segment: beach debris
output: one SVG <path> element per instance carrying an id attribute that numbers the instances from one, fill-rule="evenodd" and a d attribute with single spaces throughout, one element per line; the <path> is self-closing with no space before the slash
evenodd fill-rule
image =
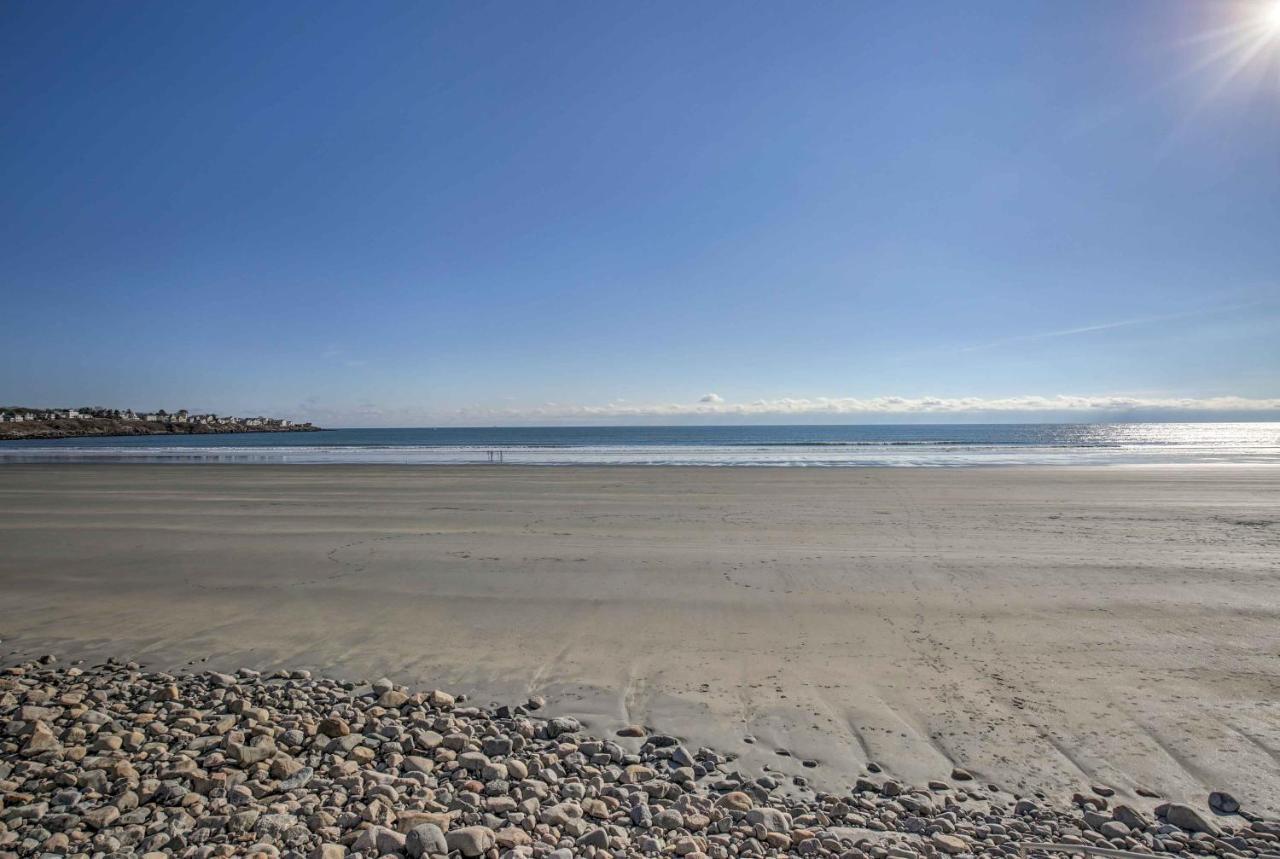
<path id="1" fill-rule="evenodd" d="M 1152 818 L 1140 810 L 1087 794 L 1068 807 L 976 788 L 964 769 L 924 786 L 864 776 L 839 793 L 814 792 L 799 776 L 747 775 L 714 749 L 691 749 L 674 736 L 643 731 L 638 753 L 590 735 L 575 718 L 535 716 L 546 701 L 483 708 L 439 690 L 415 691 L 384 677 L 368 685 L 316 677 L 310 671 L 167 674 L 116 661 L 86 667 L 62 665 L 53 659 L 11 665 L 0 673 L 0 859 L 49 856 L 213 859 L 238 855 L 298 859 L 462 857 L 466 859 L 599 859 L 656 855 L 711 859 L 777 856 L 836 857 L 843 859 L 938 859 L 942 856 L 1015 857 L 1020 841 L 1088 844 L 1138 852 L 1235 858 L 1276 853 L 1280 824 L 1252 819 L 1221 825 L 1188 805 L 1165 803 Z M 1221 814 L 1240 807 L 1228 793 L 1214 791 L 1208 805 Z"/>

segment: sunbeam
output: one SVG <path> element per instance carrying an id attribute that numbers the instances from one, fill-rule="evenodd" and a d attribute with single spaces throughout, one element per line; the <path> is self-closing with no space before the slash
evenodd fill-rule
<path id="1" fill-rule="evenodd" d="M 1280 93 L 1280 0 L 1250 1 L 1229 4 L 1226 23 L 1190 36 L 1178 42 L 1179 46 L 1195 46 L 1199 54 L 1190 65 L 1174 76 L 1174 80 L 1202 77 L 1203 89 L 1153 154 L 1153 161 L 1161 161 L 1209 106 L 1218 99 L 1225 97 L 1232 87 L 1250 95 L 1264 89 L 1269 82 L 1273 93 Z"/>

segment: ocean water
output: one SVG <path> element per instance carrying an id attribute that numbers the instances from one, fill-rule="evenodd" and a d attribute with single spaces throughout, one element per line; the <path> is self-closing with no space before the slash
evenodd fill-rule
<path id="1" fill-rule="evenodd" d="M 1280 422 L 1240 423 L 986 424 L 795 426 L 432 428 L 338 429 L 307 433 L 251 433 L 230 435 L 156 436 L 0 442 L 0 462 L 189 462 L 287 464 L 346 463 L 417 464 L 486 464 L 500 453 L 506 464 L 551 465 L 613 464 L 622 465 L 777 466 L 835 467 L 857 466 L 1097 465 L 1226 463 L 1280 464 Z"/>

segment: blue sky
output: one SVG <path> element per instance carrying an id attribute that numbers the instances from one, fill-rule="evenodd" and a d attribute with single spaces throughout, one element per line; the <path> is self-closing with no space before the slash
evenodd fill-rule
<path id="1" fill-rule="evenodd" d="M 1280 415 L 1280 32 L 1257 23 L 1271 3 L 1166 0 L 948 3 L 220 3 L 4 3 L 0 16 L 0 402 L 264 412 L 344 425 L 640 420 L 856 420 L 900 415 L 999 416 L 1124 413 Z"/>

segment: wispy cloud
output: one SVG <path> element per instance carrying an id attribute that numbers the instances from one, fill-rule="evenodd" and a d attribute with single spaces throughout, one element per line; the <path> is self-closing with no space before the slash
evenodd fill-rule
<path id="1" fill-rule="evenodd" d="M 1222 306 L 1155 315 L 1049 331 L 1031 333 L 1000 338 L 983 343 L 962 347 L 960 351 L 965 352 L 986 349 L 1016 343 L 1065 337 L 1122 328 L 1148 325 L 1171 321 L 1201 317 L 1256 307 L 1264 302 L 1255 301 Z"/>

